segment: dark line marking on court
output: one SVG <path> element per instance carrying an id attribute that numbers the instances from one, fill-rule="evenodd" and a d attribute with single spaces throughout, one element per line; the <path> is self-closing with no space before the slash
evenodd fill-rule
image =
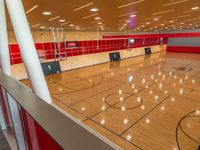
<path id="1" fill-rule="evenodd" d="M 127 129 L 120 134 L 120 136 L 121 136 L 131 128 L 135 125 L 141 120 L 143 119 L 155 109 L 161 104 L 167 100 L 171 95 L 169 95 L 165 98 L 163 99 L 165 100 L 163 100 L 155 106 L 149 111 L 141 117 L 141 118 L 134 122 L 134 124 L 133 124 L 129 127 L 127 128 L 129 129 Z"/>
<path id="2" fill-rule="evenodd" d="M 189 115 L 196 112 L 197 110 L 193 111 L 192 111 L 183 116 L 179 121 L 176 127 L 176 141 L 178 148 L 178 150 L 181 150 L 180 143 L 178 135 L 179 135 L 179 129 L 182 121 L 186 118 L 188 117 L 186 116 L 190 116 Z M 198 141 L 193 140 L 196 142 L 197 142 L 198 145 Z M 183 133 L 187 136 L 187 133 L 186 135 L 183 131 Z M 191 117 L 192 117 L 192 116 L 191 115 Z M 190 136 L 188 136 L 188 137 L 189 137 Z"/>

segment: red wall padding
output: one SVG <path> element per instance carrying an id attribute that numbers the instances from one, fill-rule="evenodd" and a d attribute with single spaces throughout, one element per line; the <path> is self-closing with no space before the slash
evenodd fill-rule
<path id="1" fill-rule="evenodd" d="M 168 46 L 167 48 L 167 52 L 183 53 L 200 53 L 200 47 L 191 47 L 177 46 Z"/>
<path id="2" fill-rule="evenodd" d="M 105 52 L 119 50 L 127 49 L 128 43 L 128 39 L 126 38 L 124 39 L 114 39 L 102 40 L 98 40 L 98 43 L 96 40 L 88 41 L 78 41 L 78 47 L 76 48 L 65 48 L 65 43 L 62 43 L 61 50 L 61 56 L 64 57 L 76 56 L 78 55 L 91 54 Z M 58 55 L 55 55 L 55 50 L 54 50 L 57 46 L 56 44 L 52 42 L 47 42 L 49 43 L 35 43 L 35 46 L 38 52 L 41 50 L 42 50 L 45 56 L 45 59 L 52 59 L 56 57 L 58 57 Z M 133 48 L 147 46 L 151 46 L 160 44 L 160 38 L 156 37 L 144 37 L 140 38 L 135 38 L 135 43 L 130 45 L 129 49 L 130 48 Z M 11 44 L 9 45 L 10 51 L 11 64 L 15 64 L 22 63 L 21 55 L 19 46 L 16 44 Z M 165 43 L 163 44 L 167 44 L 167 38 L 164 38 L 163 42 Z"/>

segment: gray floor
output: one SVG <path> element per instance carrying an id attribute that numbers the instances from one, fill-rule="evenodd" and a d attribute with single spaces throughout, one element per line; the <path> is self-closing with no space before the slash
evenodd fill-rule
<path id="1" fill-rule="evenodd" d="M 10 150 L 10 148 L 5 138 L 1 129 L 1 126 L 0 129 L 0 150 Z"/>

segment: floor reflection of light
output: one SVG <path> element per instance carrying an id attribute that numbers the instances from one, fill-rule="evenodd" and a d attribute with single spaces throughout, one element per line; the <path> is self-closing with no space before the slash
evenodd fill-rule
<path id="1" fill-rule="evenodd" d="M 149 121 L 151 120 L 147 119 L 144 121 L 148 124 L 151 122 Z"/>
<path id="2" fill-rule="evenodd" d="M 172 74 L 172 72 L 169 72 L 170 77 Z"/>
<path id="3" fill-rule="evenodd" d="M 102 101 L 105 101 L 105 97 L 104 98 L 103 96 Z"/>
<path id="4" fill-rule="evenodd" d="M 168 94 L 168 91 L 163 92 L 166 94 Z"/>
<path id="5" fill-rule="evenodd" d="M 183 90 L 182 88 L 179 90 L 179 94 L 183 94 Z"/>
<path id="6" fill-rule="evenodd" d="M 149 87 L 150 86 L 146 85 L 145 88 L 148 89 Z"/>
<path id="7" fill-rule="evenodd" d="M 154 98 L 156 101 L 159 97 L 160 96 L 155 96 Z"/>
<path id="8" fill-rule="evenodd" d="M 158 82 L 158 79 L 156 79 L 155 82 Z"/>
<path id="9" fill-rule="evenodd" d="M 135 89 L 134 92 L 137 93 L 138 91 L 139 90 Z"/>
<path id="10" fill-rule="evenodd" d="M 104 106 L 102 106 L 102 110 L 105 110 L 107 108 Z"/>
<path id="11" fill-rule="evenodd" d="M 59 88 L 59 91 L 63 91 L 63 89 L 61 88 Z"/>
<path id="12" fill-rule="evenodd" d="M 196 115 L 200 115 L 200 110 L 197 110 L 196 113 Z"/>
<path id="13" fill-rule="evenodd" d="M 92 79 L 90 79 L 89 82 L 92 82 Z"/>
<path id="14" fill-rule="evenodd" d="M 105 124 L 105 120 L 103 118 L 100 122 L 101 125 L 104 125 Z"/>
<path id="15" fill-rule="evenodd" d="M 195 82 L 195 80 L 192 80 L 193 85 Z"/>
<path id="16" fill-rule="evenodd" d="M 127 135 L 126 138 L 129 142 L 132 138 L 132 136 L 131 135 Z"/>
<path id="17" fill-rule="evenodd" d="M 124 111 L 127 109 L 125 107 L 121 107 L 121 110 Z"/>
<path id="18" fill-rule="evenodd" d="M 185 80 L 187 80 L 188 79 L 188 75 L 185 75 Z"/>
<path id="19" fill-rule="evenodd" d="M 132 89 L 136 88 L 135 87 L 134 83 L 133 85 L 132 83 Z"/>
<path id="20" fill-rule="evenodd" d="M 141 98 L 139 96 L 137 99 L 137 102 L 141 102 Z"/>
<path id="21" fill-rule="evenodd" d="M 113 74 L 115 73 L 111 72 L 111 76 L 115 75 Z"/>
<path id="22" fill-rule="evenodd" d="M 145 108 L 144 104 L 143 106 L 142 104 L 141 109 L 144 110 Z"/>
<path id="23" fill-rule="evenodd" d="M 171 101 L 175 101 L 175 98 L 173 97 L 172 96 Z"/>
<path id="24" fill-rule="evenodd" d="M 179 81 L 180 85 L 183 81 L 181 78 Z"/>
<path id="25" fill-rule="evenodd" d="M 144 84 L 146 80 L 143 78 L 142 81 L 143 85 Z"/>
<path id="26" fill-rule="evenodd" d="M 164 110 L 165 110 L 165 107 L 163 106 L 159 109 Z"/>
<path id="27" fill-rule="evenodd" d="M 158 74 L 160 77 L 162 73 L 160 72 Z"/>
<path id="28" fill-rule="evenodd" d="M 120 98 L 121 103 L 124 99 L 123 97 L 120 97 Z"/>
<path id="29" fill-rule="evenodd" d="M 154 75 L 151 75 L 151 79 L 154 79 Z"/>
<path id="30" fill-rule="evenodd" d="M 172 147 L 172 150 L 179 150 L 175 147 Z"/>
<path id="31" fill-rule="evenodd" d="M 122 94 L 122 90 L 119 90 L 118 93 L 121 94 Z"/>
<path id="32" fill-rule="evenodd" d="M 150 89 L 149 94 L 152 94 L 154 92 L 151 90 Z"/>
<path id="33" fill-rule="evenodd" d="M 81 110 L 84 111 L 85 109 L 85 107 L 82 107 Z"/>
<path id="34" fill-rule="evenodd" d="M 129 123 L 128 122 L 128 119 L 124 119 L 123 122 L 125 124 Z"/>
<path id="35" fill-rule="evenodd" d="M 178 76 L 174 75 L 174 79 L 178 78 L 176 77 Z"/>
<path id="36" fill-rule="evenodd" d="M 133 80 L 133 76 L 129 76 L 128 78 L 128 82 L 132 82 Z"/>

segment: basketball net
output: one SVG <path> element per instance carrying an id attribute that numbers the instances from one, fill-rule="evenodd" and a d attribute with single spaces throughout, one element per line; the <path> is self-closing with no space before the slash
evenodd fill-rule
<path id="1" fill-rule="evenodd" d="M 63 59 L 63 55 L 64 54 L 65 54 L 64 58 L 65 56 L 66 58 L 66 54 L 64 52 L 62 55 L 62 52 L 61 54 L 62 46 L 66 47 L 65 46 L 65 41 L 64 43 L 65 39 L 65 34 L 66 36 L 65 31 L 65 29 L 64 28 L 60 28 L 50 27 L 53 37 L 54 43 L 54 57 L 56 61 L 57 59 L 57 57 L 60 61 L 62 57 Z"/>

